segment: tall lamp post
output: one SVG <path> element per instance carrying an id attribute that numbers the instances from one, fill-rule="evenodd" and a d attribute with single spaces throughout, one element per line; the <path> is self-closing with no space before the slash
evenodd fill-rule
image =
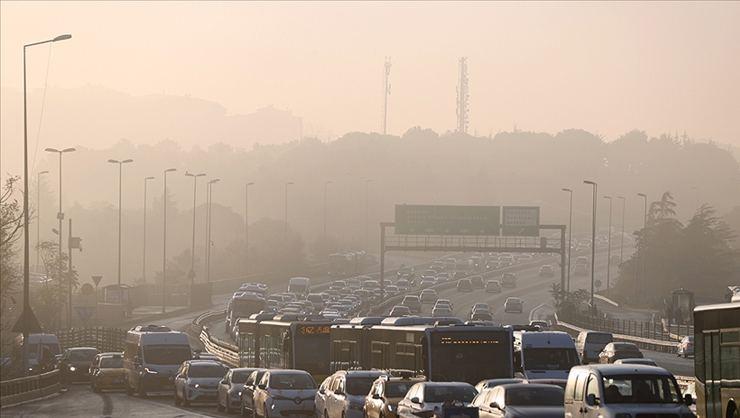
<path id="1" fill-rule="evenodd" d="M 611 246 L 612 224 L 612 206 L 613 200 L 611 196 L 604 196 L 604 199 L 607 199 L 609 202 L 609 212 L 608 235 L 608 239 L 607 262 L 607 284 L 606 289 L 608 290 L 610 287 L 610 280 L 611 258 Z"/>
<path id="2" fill-rule="evenodd" d="M 328 185 L 332 184 L 332 181 L 325 181 L 324 184 L 323 207 L 323 236 L 324 244 L 326 247 L 327 243 L 327 203 Z"/>
<path id="3" fill-rule="evenodd" d="M 23 299 L 23 311 L 18 324 L 13 328 L 16 330 L 20 329 L 23 335 L 24 347 L 28 339 L 28 335 L 32 327 L 36 328 L 39 323 L 31 324 L 34 316 L 30 306 L 30 254 L 29 211 L 28 154 L 27 122 L 26 53 L 27 48 L 37 45 L 70 39 L 72 35 L 64 34 L 51 39 L 24 45 L 23 50 L 23 118 L 24 135 L 23 138 L 24 162 L 24 173 L 23 214 L 24 236 Z M 27 360 L 26 349 L 23 350 L 22 362 L 25 370 L 27 365 Z"/>
<path id="4" fill-rule="evenodd" d="M 132 159 L 121 160 L 109 159 L 108 162 L 113 164 L 117 164 L 119 169 L 119 184 L 118 217 L 118 263 L 117 282 L 120 289 L 121 283 L 121 271 L 122 267 L 121 258 L 122 248 L 121 244 L 122 240 L 122 168 L 123 164 L 133 163 Z"/>
<path id="5" fill-rule="evenodd" d="M 36 253 L 36 267 L 37 272 L 40 270 L 39 266 L 40 260 L 40 251 L 39 247 L 40 243 L 41 216 L 41 211 L 40 190 L 41 176 L 49 173 L 48 169 L 37 173 L 37 203 L 36 201 L 37 208 L 37 212 L 36 216 L 37 222 L 37 230 Z"/>
<path id="6" fill-rule="evenodd" d="M 210 180 L 207 184 L 207 216 L 206 235 L 207 239 L 206 254 L 206 273 L 207 281 L 210 282 L 210 263 L 211 243 L 212 245 L 211 236 L 211 224 L 212 190 L 212 186 L 221 180 L 217 178 Z"/>
<path id="7" fill-rule="evenodd" d="M 635 285 L 636 295 L 639 294 L 640 283 L 639 279 L 639 275 L 640 271 L 644 266 L 644 260 L 645 255 L 642 255 L 639 259 L 639 265 L 635 269 Z M 637 193 L 637 197 L 642 197 L 644 202 L 644 209 L 643 226 L 642 230 L 644 234 L 647 223 L 648 210 L 647 199 L 647 195 L 643 193 Z"/>
<path id="8" fill-rule="evenodd" d="M 201 173 L 195 174 L 187 172 L 186 171 L 185 175 L 193 178 L 193 211 L 192 232 L 191 255 L 191 267 L 189 275 L 191 287 L 194 283 L 194 276 L 195 278 L 194 265 L 195 255 L 194 251 L 195 243 L 196 211 L 196 202 L 197 180 L 198 177 L 202 177 L 206 175 L 205 173 Z"/>
<path id="9" fill-rule="evenodd" d="M 595 237 L 596 233 L 596 219 L 597 197 L 597 191 L 598 187 L 597 183 L 592 181 L 584 180 L 584 184 L 589 184 L 593 186 L 593 197 L 592 220 L 592 239 L 591 248 L 592 252 L 591 263 L 591 281 L 590 300 L 590 304 L 592 311 L 594 308 L 594 285 L 595 263 L 595 253 L 596 241 Z"/>
<path id="10" fill-rule="evenodd" d="M 289 186 L 295 184 L 292 182 L 286 182 L 285 184 L 284 207 L 284 239 L 287 243 L 288 225 L 288 188 Z"/>
<path id="11" fill-rule="evenodd" d="M 365 249 L 369 251 L 369 236 L 368 232 L 369 210 L 369 184 L 374 180 L 370 179 L 365 179 L 365 210 L 364 229 L 364 233 Z"/>
<path id="12" fill-rule="evenodd" d="M 620 242 L 620 267 L 623 262 L 624 235 L 625 223 L 626 198 L 623 196 L 618 196 L 616 197 L 622 201 L 621 233 Z"/>
<path id="13" fill-rule="evenodd" d="M 66 148 L 61 150 L 53 148 L 46 148 L 44 151 L 58 154 L 59 162 L 59 209 L 57 214 L 58 224 L 58 251 L 59 255 L 58 260 L 58 273 L 60 277 L 59 285 L 60 293 L 63 289 L 62 280 L 61 276 L 63 269 L 63 265 L 61 255 L 63 251 L 62 244 L 62 233 L 64 214 L 62 210 L 62 184 L 63 186 L 62 177 L 62 155 L 70 152 L 74 152 L 76 148 Z"/>
<path id="14" fill-rule="evenodd" d="M 162 313 L 166 313 L 166 280 L 167 276 L 166 271 L 166 258 L 167 226 L 167 173 L 176 171 L 176 168 L 170 168 L 163 171 L 163 257 L 162 280 Z"/>
<path id="15" fill-rule="evenodd" d="M 648 213 L 647 195 L 643 193 L 638 193 L 637 195 L 640 197 L 642 197 L 644 201 L 644 219 L 643 228 L 645 228 L 647 223 Z"/>
<path id="16" fill-rule="evenodd" d="M 143 250 L 142 267 L 142 282 L 146 283 L 146 261 L 147 223 L 147 187 L 148 181 L 155 179 L 152 175 L 144 178 L 144 187 L 143 206 L 144 210 L 143 219 L 143 239 L 142 246 Z"/>
<path id="17" fill-rule="evenodd" d="M 248 275 L 249 265 L 248 266 L 249 246 L 249 229 L 248 225 L 249 205 L 249 187 L 254 185 L 254 182 L 248 182 L 245 186 L 245 249 L 244 260 L 245 276 Z"/>
<path id="18" fill-rule="evenodd" d="M 567 266 L 568 270 L 567 277 L 567 282 L 566 291 L 569 292 L 570 290 L 571 264 L 572 235 L 572 211 L 573 193 L 572 189 L 568 188 L 562 188 L 561 190 L 565 192 L 569 193 L 569 222 L 568 229 L 569 233 L 568 244 L 568 261 Z"/>

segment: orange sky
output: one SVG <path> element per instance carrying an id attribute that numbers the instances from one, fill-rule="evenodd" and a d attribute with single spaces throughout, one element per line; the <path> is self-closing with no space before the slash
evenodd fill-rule
<path id="1" fill-rule="evenodd" d="M 48 84 L 64 88 L 94 84 L 138 95 L 161 93 L 195 96 L 219 102 L 231 112 L 244 113 L 272 104 L 304 117 L 306 134 L 328 138 L 349 131 L 379 131 L 381 124 L 382 70 L 384 55 L 393 57 L 389 131 L 398 135 L 415 124 L 442 132 L 455 127 L 456 58 L 469 56 L 471 99 L 471 133 L 485 134 L 514 128 L 554 132 L 576 126 L 611 138 L 636 127 L 654 135 L 685 131 L 689 136 L 740 145 L 740 2 L 568 3 L 377 3 L 125 2 L 56 2 L 0 2 L 0 84 L 4 87 L 21 87 L 21 45 L 63 33 L 73 33 L 73 39 L 53 46 Z M 43 86 L 49 49 L 43 46 L 29 53 L 29 87 Z"/>

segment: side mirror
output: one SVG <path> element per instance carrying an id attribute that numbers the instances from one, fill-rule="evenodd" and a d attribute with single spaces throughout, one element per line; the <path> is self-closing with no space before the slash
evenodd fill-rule
<path id="1" fill-rule="evenodd" d="M 372 395 L 372 399 L 381 399 L 381 396 L 378 394 L 376 393 Z"/>
<path id="2" fill-rule="evenodd" d="M 692 395 L 687 393 L 688 394 L 684 394 L 684 401 L 687 406 L 691 406 L 694 403 Z"/>
<path id="3" fill-rule="evenodd" d="M 489 406 L 492 408 L 500 410 L 502 409 L 497 402 L 492 402 Z"/>
<path id="4" fill-rule="evenodd" d="M 266 389 L 266 384 L 258 384 L 257 387 L 261 389 Z"/>
<path id="5" fill-rule="evenodd" d="M 225 379 L 223 379 L 218 383 L 221 385 L 226 385 L 227 383 Z"/>
<path id="6" fill-rule="evenodd" d="M 410 402 L 414 404 L 419 404 L 421 403 L 419 398 L 418 397 L 415 397 L 411 398 Z"/>
<path id="7" fill-rule="evenodd" d="M 599 403 L 599 401 L 595 394 L 588 394 L 586 397 L 586 404 L 590 406 L 597 406 Z"/>
<path id="8" fill-rule="evenodd" d="M 323 395 L 323 394 L 327 393 L 326 392 L 325 388 L 320 388 L 318 391 L 319 393 Z"/>

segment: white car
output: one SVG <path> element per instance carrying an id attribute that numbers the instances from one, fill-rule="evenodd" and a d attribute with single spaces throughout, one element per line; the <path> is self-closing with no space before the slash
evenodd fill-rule
<path id="1" fill-rule="evenodd" d="M 254 393 L 254 418 L 265 418 L 295 415 L 312 416 L 315 408 L 314 401 L 317 390 L 315 381 L 307 371 L 286 369 L 284 370 L 269 370 L 265 372 Z"/>
<path id="2" fill-rule="evenodd" d="M 505 302 L 504 307 L 505 312 L 510 313 L 523 313 L 523 308 L 524 302 L 522 299 L 515 297 L 508 297 Z"/>
<path id="3" fill-rule="evenodd" d="M 220 411 L 225 411 L 230 414 L 232 411 L 240 409 L 241 405 L 240 394 L 248 377 L 256 369 L 250 368 L 236 368 L 228 371 L 217 387 L 217 409 Z"/>
<path id="4" fill-rule="evenodd" d="M 453 401 L 461 403 L 466 406 L 469 406 L 477 393 L 476 389 L 470 384 L 461 382 L 420 382 L 411 387 L 404 398 L 399 402 L 398 407 L 397 414 L 399 418 L 417 418 L 425 413 L 433 413 L 441 408 L 444 403 L 449 401 Z"/>
<path id="5" fill-rule="evenodd" d="M 375 380 L 384 375 L 384 373 L 377 371 L 371 371 L 351 370 L 349 371 L 338 371 L 332 376 L 332 380 L 330 386 L 326 391 L 326 397 L 323 415 L 318 415 L 326 418 L 362 418 L 364 414 L 365 399 L 369 392 Z"/>
<path id="6" fill-rule="evenodd" d="M 174 379 L 174 401 L 176 405 L 184 404 L 186 407 L 192 402 L 213 402 L 217 400 L 218 386 L 221 381 L 229 369 L 217 361 L 209 360 L 189 360 L 184 362 L 178 371 Z"/>
<path id="7" fill-rule="evenodd" d="M 437 292 L 433 289 L 425 289 L 420 293 L 419 297 L 422 304 L 432 304 L 436 302 L 438 298 L 438 296 Z"/>

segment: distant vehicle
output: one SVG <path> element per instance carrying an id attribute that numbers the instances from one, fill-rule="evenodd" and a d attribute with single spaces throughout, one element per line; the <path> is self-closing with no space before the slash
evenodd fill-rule
<path id="1" fill-rule="evenodd" d="M 490 306 L 486 303 L 475 303 L 471 308 L 471 314 L 476 312 L 478 311 L 489 312 L 490 314 Z"/>
<path id="2" fill-rule="evenodd" d="M 659 367 L 636 365 L 599 365 L 575 366 L 568 377 L 564 401 L 566 417 L 624 417 L 628 416 L 651 417 L 691 417 L 696 416 L 688 409 L 693 400 L 690 395 L 682 398 L 679 386 L 671 373 Z"/>
<path id="3" fill-rule="evenodd" d="M 523 313 L 524 300 L 516 297 L 508 297 L 504 304 L 504 311 L 508 313 Z"/>
<path id="4" fill-rule="evenodd" d="M 397 418 L 397 413 L 398 403 L 402 400 L 412 386 L 417 383 L 422 382 L 424 378 L 416 377 L 412 377 L 414 373 L 410 373 L 400 376 L 381 377 L 374 382 L 369 393 L 365 398 L 364 409 L 366 418 Z"/>
<path id="5" fill-rule="evenodd" d="M 224 377 L 219 383 L 217 390 L 217 409 L 221 411 L 225 410 L 227 414 L 240 409 L 241 405 L 241 401 L 240 397 L 245 384 L 250 374 L 256 369 L 248 368 L 236 368 L 228 370 Z"/>
<path id="6" fill-rule="evenodd" d="M 626 359 L 619 359 L 612 364 L 634 365 L 632 364 L 641 365 L 653 366 L 658 367 L 657 363 L 654 360 L 645 358 L 628 358 Z"/>
<path id="7" fill-rule="evenodd" d="M 471 292 L 473 291 L 473 287 L 471 282 L 470 279 L 464 278 L 466 279 L 462 279 L 458 280 L 457 285 L 457 291 L 460 292 Z"/>
<path id="8" fill-rule="evenodd" d="M 373 290 L 380 289 L 380 283 L 376 280 L 365 280 L 362 285 L 363 289 Z"/>
<path id="9" fill-rule="evenodd" d="M 437 300 L 436 305 L 447 305 L 451 308 L 449 309 L 454 309 L 454 305 L 451 301 L 450 299 L 442 298 L 438 299 Z"/>
<path id="10" fill-rule="evenodd" d="M 187 334 L 177 331 L 173 331 L 168 327 L 152 325 L 134 327 L 127 333 L 123 358 L 123 362 L 126 378 L 126 388 L 128 395 L 136 392 L 145 397 L 149 391 L 171 390 L 171 381 L 184 361 L 192 359 L 192 353 Z"/>
<path id="11" fill-rule="evenodd" d="M 504 273 L 502 274 L 501 283 L 502 287 L 509 288 L 515 288 L 517 279 L 516 275 L 513 273 Z"/>
<path id="12" fill-rule="evenodd" d="M 484 389 L 489 389 L 498 386 L 506 384 L 519 383 L 526 383 L 526 380 L 519 378 L 500 378 L 498 379 L 489 379 L 483 380 L 477 383 L 475 387 L 480 397 L 480 395 Z"/>
<path id="13" fill-rule="evenodd" d="M 239 318 L 246 318 L 255 313 L 262 311 L 265 307 L 265 299 L 261 296 L 255 293 L 237 293 L 239 294 L 234 294 L 227 304 L 226 327 L 227 330 L 232 330 Z"/>
<path id="14" fill-rule="evenodd" d="M 580 363 L 573 340 L 567 333 L 556 331 L 533 332 L 527 331 L 514 331 L 515 338 L 514 347 L 514 359 L 517 376 L 528 379 L 566 379 L 571 368 Z"/>
<path id="15" fill-rule="evenodd" d="M 606 332 L 585 330 L 580 332 L 576 339 L 576 348 L 581 358 L 582 364 L 587 364 L 593 362 L 599 362 L 599 355 L 606 345 L 613 342 L 613 334 Z"/>
<path id="16" fill-rule="evenodd" d="M 289 279 L 288 286 L 288 293 L 304 296 L 310 292 L 310 288 L 311 284 L 310 282 L 310 278 L 304 277 L 294 277 Z"/>
<path id="17" fill-rule="evenodd" d="M 577 266 L 582 265 L 587 267 L 587 269 L 590 265 L 590 261 L 589 257 L 585 256 L 578 256 L 575 261 L 575 265 Z M 590 249 L 590 244 L 589 247 Z"/>
<path id="18" fill-rule="evenodd" d="M 453 312 L 451 308 L 447 305 L 436 305 L 432 310 L 432 316 L 435 317 L 446 317 L 453 316 Z"/>
<path id="19" fill-rule="evenodd" d="M 682 356 L 687 359 L 689 356 L 694 356 L 694 336 L 684 336 L 679 343 L 677 350 L 677 354 L 680 358 Z"/>
<path id="20" fill-rule="evenodd" d="M 296 415 L 312 416 L 314 412 L 314 401 L 317 390 L 317 386 L 311 375 L 307 371 L 289 369 L 283 370 L 274 369 L 266 371 L 259 383 L 254 394 L 254 417 L 259 418 L 265 418 Z"/>
<path id="21" fill-rule="evenodd" d="M 548 264 L 544 265 L 542 265 L 539 270 L 539 276 L 542 277 L 552 277 L 555 275 L 554 270 L 552 266 Z"/>
<path id="22" fill-rule="evenodd" d="M 437 292 L 433 289 L 425 289 L 423 290 L 422 290 L 419 296 L 420 300 L 422 304 L 428 304 L 432 303 L 432 304 L 436 302 L 438 298 L 438 296 Z"/>
<path id="23" fill-rule="evenodd" d="M 98 353 L 97 349 L 93 347 L 73 347 L 65 350 L 60 359 L 58 369 L 59 367 L 60 379 L 64 382 L 71 383 L 77 381 L 87 381 L 90 377 L 90 371 L 92 363 Z"/>
<path id="24" fill-rule="evenodd" d="M 95 356 L 89 369 L 91 390 L 97 393 L 104 389 L 121 389 L 125 388 L 125 371 L 123 368 L 123 352 L 108 352 L 106 353 L 101 353 Z"/>
<path id="25" fill-rule="evenodd" d="M 500 281 L 496 280 L 487 280 L 485 288 L 486 292 L 491 293 L 501 293 L 502 289 L 502 287 Z"/>
<path id="26" fill-rule="evenodd" d="M 26 374 L 37 374 L 41 372 L 49 371 L 53 368 L 57 361 L 57 356 L 62 352 L 60 343 L 56 335 L 52 334 L 35 333 L 28 335 L 28 341 L 24 344 L 23 334 L 19 335 L 13 340 L 12 359 L 12 364 L 22 364 L 23 355 L 25 350 L 28 369 Z"/>
<path id="27" fill-rule="evenodd" d="M 456 382 L 420 382 L 412 386 L 406 394 L 404 398 L 398 404 L 398 410 L 397 414 L 399 418 L 415 418 L 441 409 L 443 405 L 448 402 L 455 402 L 467 406 L 471 403 L 476 394 L 475 388 L 468 383 Z"/>
<path id="28" fill-rule="evenodd" d="M 405 295 L 402 301 L 402 305 L 408 307 L 412 313 L 417 313 L 421 312 L 421 302 L 419 296 L 413 295 Z"/>
<path id="29" fill-rule="evenodd" d="M 487 322 L 493 321 L 493 317 L 491 313 L 486 311 L 477 311 L 470 314 L 470 320 L 473 321 L 489 321 Z"/>
<path id="30" fill-rule="evenodd" d="M 549 330 L 550 326 L 550 325 L 549 321 L 543 320 L 533 320 L 528 324 L 531 326 L 539 328 L 539 329 L 544 331 Z"/>
<path id="31" fill-rule="evenodd" d="M 260 381 L 266 370 L 264 369 L 254 369 L 249 375 L 244 383 L 243 387 L 240 394 L 240 411 L 242 416 L 247 416 L 252 417 L 254 413 L 254 409 L 253 396 L 257 386 L 257 383 Z"/>
<path id="32" fill-rule="evenodd" d="M 411 310 L 409 306 L 399 305 L 395 305 L 391 310 L 388 316 L 395 317 L 408 316 L 412 314 Z"/>
<path id="33" fill-rule="evenodd" d="M 215 402 L 217 398 L 219 384 L 229 369 L 222 364 L 211 360 L 189 360 L 182 363 L 174 379 L 174 403 L 178 406 L 182 404 L 189 406 L 191 402 Z"/>
<path id="34" fill-rule="evenodd" d="M 445 282 L 451 280 L 452 278 L 451 274 L 447 272 L 441 272 L 437 274 L 436 279 L 437 282 Z"/>
<path id="35" fill-rule="evenodd" d="M 643 354 L 635 344 L 626 342 L 613 342 L 606 345 L 599 355 L 599 363 L 606 364 L 612 363 L 618 359 L 633 358 L 644 358 Z"/>
<path id="36" fill-rule="evenodd" d="M 406 291 L 408 290 L 410 286 L 410 281 L 404 278 L 402 279 L 397 280 L 396 285 L 401 292 Z"/>
<path id="37" fill-rule="evenodd" d="M 588 266 L 585 264 L 576 264 L 574 267 L 573 275 L 576 276 L 586 276 L 589 274 L 588 270 Z"/>
<path id="38" fill-rule="evenodd" d="M 479 401 L 479 417 L 484 418 L 504 417 L 509 418 L 561 418 L 564 414 L 563 402 L 564 396 L 564 390 L 558 386 L 545 384 L 515 383 L 502 385 L 490 389 L 486 389 L 479 395 L 484 402 Z"/>
<path id="39" fill-rule="evenodd" d="M 334 373 L 330 387 L 326 392 L 325 408 L 321 415 L 327 418 L 363 418 L 363 411 L 365 404 L 366 398 L 374 382 L 381 376 L 385 376 L 385 373 L 378 371 L 353 370 L 347 371 L 342 370 Z"/>
<path id="40" fill-rule="evenodd" d="M 484 284 L 482 276 L 475 275 L 477 276 L 471 276 L 469 279 L 474 289 L 482 289 L 484 288 Z"/>

